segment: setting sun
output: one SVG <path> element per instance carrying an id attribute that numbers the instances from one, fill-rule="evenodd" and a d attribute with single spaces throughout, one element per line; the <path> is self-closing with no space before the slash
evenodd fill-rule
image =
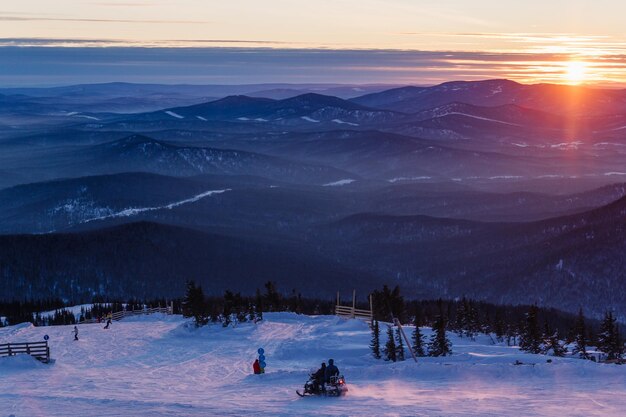
<path id="1" fill-rule="evenodd" d="M 565 76 L 568 82 L 574 84 L 579 84 L 585 80 L 586 70 L 586 63 L 581 61 L 571 61 L 566 64 L 565 72 Z"/>

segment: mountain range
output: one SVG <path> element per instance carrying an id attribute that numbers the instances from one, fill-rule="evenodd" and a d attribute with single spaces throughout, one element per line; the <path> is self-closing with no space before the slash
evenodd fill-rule
<path id="1" fill-rule="evenodd" d="M 113 297 L 181 295 L 186 279 L 196 279 L 211 294 L 227 289 L 251 293 L 268 280 L 276 280 L 280 288 L 328 298 L 339 288 L 367 292 L 383 284 L 400 285 L 407 297 L 469 297 L 507 303 L 537 303 L 574 312 L 582 305 L 595 317 L 612 307 L 622 320 L 626 318 L 622 254 L 626 236 L 622 227 L 626 210 L 626 91 L 573 86 L 523 85 L 505 79 L 474 82 L 456 81 L 435 86 L 267 85 L 227 86 L 168 86 L 113 83 L 40 89 L 0 89 L 0 282 L 3 299 L 57 297 L 81 302 L 99 294 Z"/>

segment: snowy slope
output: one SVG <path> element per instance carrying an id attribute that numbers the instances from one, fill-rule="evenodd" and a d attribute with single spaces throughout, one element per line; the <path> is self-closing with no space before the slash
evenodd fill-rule
<path id="1" fill-rule="evenodd" d="M 109 331 L 96 324 L 79 325 L 80 341 L 72 342 L 72 326 L 40 327 L 21 325 L 0 329 L 0 342 L 38 340 L 48 333 L 54 365 L 44 365 L 24 357 L 0 358 L 0 416 L 283 416 L 463 416 L 620 416 L 626 408 L 626 368 L 612 365 L 602 365 L 576 359 L 553 359 L 553 363 L 546 363 L 547 357 L 524 354 L 511 347 L 490 345 L 486 336 L 474 342 L 452 337 L 454 355 L 446 358 L 423 358 L 418 365 L 411 361 L 388 363 L 371 359 L 368 347 L 370 335 L 366 323 L 326 316 L 312 317 L 283 313 L 266 314 L 264 322 L 225 329 L 220 326 L 211 326 L 197 330 L 185 326 L 186 321 L 178 316 L 141 317 L 114 323 Z M 298 398 L 294 391 L 302 386 L 310 369 L 332 356 L 347 380 L 350 391 L 344 398 Z M 249 374 L 259 346 L 266 349 L 267 374 L 258 376 Z M 514 366 L 515 360 L 537 365 Z"/>

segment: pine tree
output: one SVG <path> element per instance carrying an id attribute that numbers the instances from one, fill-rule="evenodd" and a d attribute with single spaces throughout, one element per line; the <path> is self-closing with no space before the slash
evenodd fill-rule
<path id="1" fill-rule="evenodd" d="M 200 327 L 208 323 L 207 305 L 202 288 L 201 286 L 196 286 L 194 281 L 187 281 L 187 288 L 185 297 L 183 301 L 183 317 L 193 317 L 196 327 Z"/>
<path id="2" fill-rule="evenodd" d="M 385 360 L 390 361 L 396 362 L 397 359 L 396 354 L 396 347 L 394 339 L 394 333 L 392 327 L 388 325 L 387 332 L 387 342 L 384 349 Z"/>
<path id="3" fill-rule="evenodd" d="M 465 335 L 473 341 L 474 341 L 476 336 L 480 331 L 480 327 L 478 317 L 478 313 L 474 304 L 471 300 L 467 300 L 465 309 L 466 311 L 466 328 Z"/>
<path id="4" fill-rule="evenodd" d="M 589 355 L 587 352 L 587 331 L 584 314 L 583 314 L 582 307 L 579 311 L 577 319 L 573 333 L 574 333 L 574 339 L 575 345 L 572 351 L 572 355 L 577 355 L 583 359 L 589 359 Z"/>
<path id="5" fill-rule="evenodd" d="M 607 359 L 609 360 L 620 359 L 623 353 L 623 346 L 619 335 L 619 331 L 616 324 L 616 319 L 614 317 L 612 312 L 607 312 L 601 325 L 600 332 L 598 336 L 598 348 L 603 352 L 607 354 Z"/>
<path id="6" fill-rule="evenodd" d="M 520 337 L 520 349 L 524 351 L 536 354 L 541 353 L 542 349 L 541 342 L 542 344 L 542 339 L 538 323 L 538 309 L 536 305 L 531 306 L 522 326 L 522 331 Z"/>
<path id="7" fill-rule="evenodd" d="M 456 333 L 459 337 L 463 337 L 465 333 L 465 329 L 467 329 L 467 317 L 466 312 L 467 314 L 466 307 L 467 301 L 464 296 L 461 301 L 457 303 L 456 313 L 454 325 Z"/>
<path id="8" fill-rule="evenodd" d="M 263 298 L 259 289 L 257 287 L 255 300 L 256 302 L 255 309 L 256 317 L 256 321 L 264 320 L 263 319 Z"/>
<path id="9" fill-rule="evenodd" d="M 441 307 L 440 309 L 440 313 L 437 317 L 433 326 L 433 334 L 428 346 L 429 356 L 446 356 L 452 354 L 451 348 L 451 344 L 446 334 L 446 329 L 447 321 L 443 314 Z"/>
<path id="10" fill-rule="evenodd" d="M 413 351 L 416 356 L 421 357 L 426 356 L 424 348 L 424 337 L 421 333 L 419 326 L 415 326 L 412 337 L 412 345 Z"/>
<path id="11" fill-rule="evenodd" d="M 372 330 L 372 340 L 370 346 L 372 350 L 372 353 L 375 359 L 380 359 L 381 357 L 380 346 L 380 334 L 379 323 L 376 319 L 373 323 Z"/>
<path id="12" fill-rule="evenodd" d="M 493 329 L 496 336 L 496 340 L 501 344 L 504 340 L 504 336 L 506 335 L 506 324 L 504 320 L 503 321 L 502 313 L 498 310 L 496 311 L 494 327 Z"/>
<path id="13" fill-rule="evenodd" d="M 268 281 L 265 285 L 266 291 L 266 295 L 265 295 L 267 302 L 268 311 L 272 312 L 275 311 L 280 311 L 281 297 L 277 290 L 274 282 Z"/>
<path id="14" fill-rule="evenodd" d="M 413 352 L 416 356 L 427 356 L 424 352 L 424 337 L 420 330 L 420 326 L 422 323 L 422 310 L 418 304 L 415 308 L 415 318 L 412 323 L 415 324 L 415 328 L 411 337 L 411 341 Z"/>
<path id="15" fill-rule="evenodd" d="M 558 330 L 553 331 L 547 323 L 545 323 L 544 342 L 543 349 L 542 353 L 547 354 L 551 354 L 557 357 L 563 357 L 567 352 L 567 348 L 563 342 L 559 339 Z"/>
<path id="16" fill-rule="evenodd" d="M 396 356 L 398 361 L 403 361 L 405 360 L 404 349 L 404 345 L 403 343 L 401 331 L 399 327 L 397 327 L 396 330 Z"/>

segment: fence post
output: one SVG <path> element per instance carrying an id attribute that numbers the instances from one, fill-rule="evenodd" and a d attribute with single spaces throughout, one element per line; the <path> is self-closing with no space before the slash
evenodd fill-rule
<path id="1" fill-rule="evenodd" d="M 356 300 L 356 291 L 357 290 L 353 289 L 353 296 L 352 313 L 352 318 L 356 317 L 355 316 Z"/>
<path id="2" fill-rule="evenodd" d="M 411 346 L 411 344 L 404 331 L 402 326 L 400 322 L 397 318 L 394 318 L 394 323 L 398 328 L 400 332 L 406 343 L 408 349 L 411 355 L 416 363 L 418 362 L 414 352 Z"/>

